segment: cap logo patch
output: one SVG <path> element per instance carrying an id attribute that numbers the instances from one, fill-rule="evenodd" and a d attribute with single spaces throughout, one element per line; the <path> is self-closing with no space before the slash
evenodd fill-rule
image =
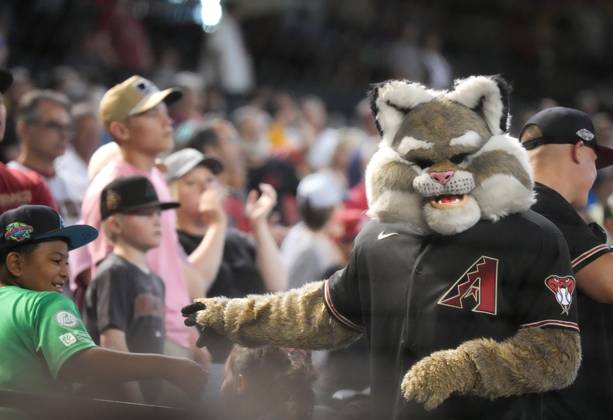
<path id="1" fill-rule="evenodd" d="M 585 141 L 591 141 L 595 136 L 592 132 L 584 128 L 581 129 L 576 132 L 576 134 L 577 136 Z"/>
<path id="2" fill-rule="evenodd" d="M 145 80 L 139 80 L 136 84 L 137 89 L 142 92 L 143 96 L 147 96 L 148 95 L 156 92 L 157 88 L 152 84 Z"/>
<path id="3" fill-rule="evenodd" d="M 5 240 L 12 240 L 18 242 L 26 240 L 30 238 L 33 231 L 33 227 L 24 223 L 20 222 L 13 222 L 6 226 L 4 236 Z"/>
<path id="4" fill-rule="evenodd" d="M 112 190 L 107 191 L 106 202 L 106 206 L 108 210 L 114 210 L 118 208 L 120 204 L 121 200 L 121 198 L 119 194 Z"/>

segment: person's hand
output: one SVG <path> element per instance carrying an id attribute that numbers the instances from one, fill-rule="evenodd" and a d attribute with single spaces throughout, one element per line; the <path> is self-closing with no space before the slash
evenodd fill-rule
<path id="1" fill-rule="evenodd" d="M 245 208 L 245 213 L 252 225 L 255 225 L 264 221 L 265 221 L 277 202 L 277 194 L 274 188 L 270 184 L 261 183 L 259 186 L 262 193 L 258 199 L 258 193 L 255 189 L 249 192 Z"/>
<path id="2" fill-rule="evenodd" d="M 209 225 L 225 223 L 226 219 L 226 215 L 223 206 L 223 201 L 225 197 L 225 193 L 219 185 L 212 185 L 201 194 L 198 207 L 198 211 L 204 222 Z"/>
<path id="3" fill-rule="evenodd" d="M 204 393 L 208 377 L 208 372 L 197 363 L 186 358 L 171 358 L 165 370 L 165 379 L 184 391 L 190 400 L 200 400 Z"/>
<path id="4" fill-rule="evenodd" d="M 465 394 L 474 388 L 477 375 L 476 368 L 466 352 L 459 350 L 445 350 L 435 352 L 414 364 L 404 377 L 401 386 L 402 394 L 405 399 L 412 400 L 424 405 L 425 410 L 431 410 L 437 407 L 454 392 Z"/>

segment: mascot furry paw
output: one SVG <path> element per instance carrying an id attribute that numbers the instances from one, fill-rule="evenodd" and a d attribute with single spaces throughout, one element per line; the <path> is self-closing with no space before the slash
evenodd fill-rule
<path id="1" fill-rule="evenodd" d="M 526 152 L 515 138 L 508 136 L 508 88 L 500 78 L 478 76 L 458 81 L 452 91 L 433 91 L 410 81 L 392 80 L 377 86 L 370 96 L 382 140 L 365 173 L 370 221 L 359 234 L 347 266 L 328 279 L 282 293 L 236 299 L 204 298 L 184 309 L 188 325 L 198 325 L 204 337 L 211 331 L 248 346 L 269 344 L 307 349 L 341 348 L 366 333 L 371 349 L 373 418 L 538 418 L 543 398 L 551 398 L 549 391 L 568 386 L 575 378 L 581 358 L 574 292 L 575 286 L 566 245 L 559 231 L 547 220 L 531 211 L 533 182 Z M 551 284 L 564 284 L 564 305 L 557 300 L 558 291 L 547 287 Z"/>

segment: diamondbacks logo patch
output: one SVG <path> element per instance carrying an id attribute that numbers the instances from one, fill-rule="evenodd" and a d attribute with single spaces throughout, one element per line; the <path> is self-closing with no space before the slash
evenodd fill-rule
<path id="1" fill-rule="evenodd" d="M 24 223 L 18 222 L 13 222 L 6 226 L 4 236 L 5 240 L 12 240 L 18 242 L 20 242 L 30 238 L 33 231 L 33 227 Z"/>
<path id="2" fill-rule="evenodd" d="M 498 266 L 499 260 L 492 257 L 480 256 L 464 273 L 444 294 L 437 303 L 441 305 L 459 309 L 463 309 L 465 304 L 474 304 L 471 310 L 474 312 L 484 313 L 492 315 L 497 315 L 497 282 Z"/>
<path id="3" fill-rule="evenodd" d="M 572 303 L 572 296 L 575 289 L 575 279 L 571 276 L 561 277 L 552 275 L 545 279 L 545 284 L 549 290 L 553 293 L 557 301 L 562 308 L 562 314 L 568 315 L 570 307 Z"/>

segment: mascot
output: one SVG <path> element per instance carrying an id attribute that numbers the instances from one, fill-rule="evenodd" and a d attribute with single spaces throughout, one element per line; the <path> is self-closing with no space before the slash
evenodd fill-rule
<path id="1" fill-rule="evenodd" d="M 273 345 L 306 349 L 331 349 L 346 346 L 365 333 L 370 345 L 373 418 L 382 419 L 517 419 L 540 418 L 543 399 L 556 397 L 549 392 L 570 385 L 576 376 L 581 356 L 574 291 L 575 287 L 567 249 L 561 234 L 550 222 L 528 209 L 534 203 L 531 172 L 525 150 L 508 133 L 508 86 L 498 77 L 473 76 L 456 82 L 453 91 L 433 91 L 410 81 L 392 80 L 379 85 L 371 92 L 372 106 L 382 138 L 379 148 L 367 166 L 366 181 L 370 221 L 360 233 L 347 266 L 328 279 L 275 295 L 255 295 L 240 299 L 203 298 L 183 309 L 187 325 L 198 325 L 202 340 L 219 333 L 244 346 Z"/>

